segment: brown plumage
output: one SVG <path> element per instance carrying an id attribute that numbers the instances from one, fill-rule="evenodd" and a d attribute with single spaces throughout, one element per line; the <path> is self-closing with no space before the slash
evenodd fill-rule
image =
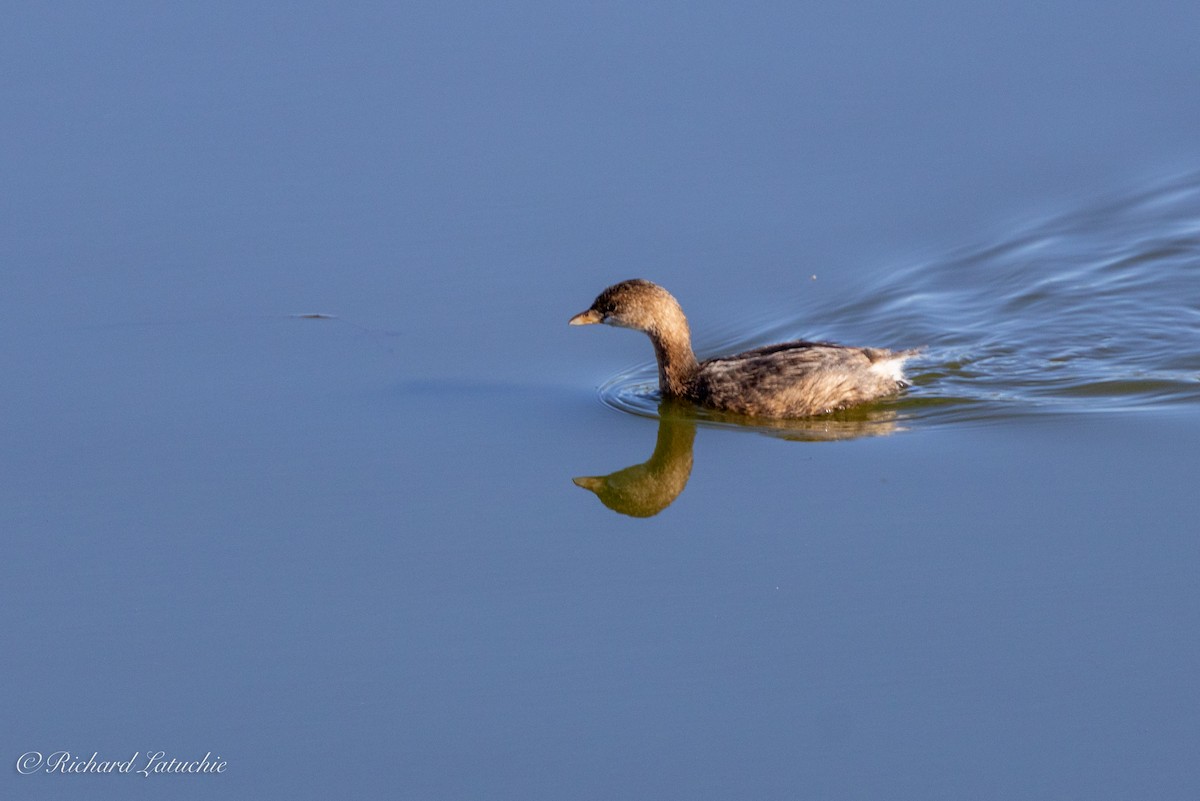
<path id="1" fill-rule="evenodd" d="M 644 331 L 652 340 L 657 358 L 660 390 L 665 398 L 678 398 L 711 408 L 751 416 L 779 418 L 806 417 L 830 412 L 891 395 L 908 385 L 901 371 L 902 363 L 917 352 L 852 347 L 822 342 L 793 341 L 699 362 L 693 353 L 689 325 L 678 303 L 668 291 L 647 280 L 633 279 L 610 286 L 598 296 L 590 308 L 570 319 L 570 325 L 604 324 Z"/>

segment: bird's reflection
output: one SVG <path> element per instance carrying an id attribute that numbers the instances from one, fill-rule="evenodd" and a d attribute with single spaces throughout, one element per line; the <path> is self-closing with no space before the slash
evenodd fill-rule
<path id="1" fill-rule="evenodd" d="M 576 477 L 573 483 L 595 493 L 604 505 L 620 513 L 636 517 L 649 517 L 657 514 L 673 502 L 686 486 L 693 465 L 693 443 L 696 432 L 695 419 L 677 414 L 673 403 L 664 402 L 659 405 L 659 427 L 654 451 L 648 460 L 604 476 Z"/>
<path id="2" fill-rule="evenodd" d="M 799 420 L 764 420 L 711 412 L 679 401 L 661 401 L 658 408 L 659 426 L 654 451 L 648 460 L 607 475 L 573 478 L 575 484 L 594 493 L 605 506 L 619 513 L 635 517 L 651 517 L 665 509 L 682 493 L 690 477 L 693 464 L 693 446 L 698 422 L 750 427 L 767 434 L 794 441 L 832 441 L 890 434 L 898 429 L 896 410 L 890 409 L 857 409 L 844 414 Z"/>

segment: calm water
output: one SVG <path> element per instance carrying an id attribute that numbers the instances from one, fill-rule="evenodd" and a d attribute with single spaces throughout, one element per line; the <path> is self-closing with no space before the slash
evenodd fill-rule
<path id="1" fill-rule="evenodd" d="M 1 89 L 0 380 L 0 609 L 0 797 L 39 799 L 395 797 L 417 799 L 804 798 L 1193 799 L 1200 795 L 1200 543 L 1195 488 L 1200 448 L 1200 54 L 1195 3 L 1008 4 L 1004 10 L 934 2 L 892 5 L 371 6 L 29 6 L 11 10 L 0 33 Z M 640 274 L 679 296 L 705 355 L 796 337 L 924 349 L 902 398 L 823 420 L 764 426 L 659 404 L 644 336 L 565 325 L 607 284 Z M 56 752 L 132 763 L 130 774 L 47 774 L 44 760 Z M 165 759 L 225 761 L 218 775 L 138 775 L 156 751 Z"/>

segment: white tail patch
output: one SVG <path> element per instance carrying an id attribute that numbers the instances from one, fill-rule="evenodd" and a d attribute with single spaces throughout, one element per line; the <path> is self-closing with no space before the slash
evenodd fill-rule
<path id="1" fill-rule="evenodd" d="M 907 385 L 908 383 L 903 371 L 903 364 L 909 358 L 909 354 L 903 354 L 886 359 L 882 359 L 872 364 L 868 370 L 887 379 L 893 380 L 898 383 Z"/>

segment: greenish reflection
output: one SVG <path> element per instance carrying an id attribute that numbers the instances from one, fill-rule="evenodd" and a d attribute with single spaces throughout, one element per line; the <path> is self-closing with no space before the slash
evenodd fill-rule
<path id="1" fill-rule="evenodd" d="M 603 504 L 616 512 L 635 517 L 649 517 L 659 513 L 674 501 L 687 485 L 693 463 L 693 444 L 696 432 L 695 418 L 674 413 L 678 404 L 663 401 L 659 407 L 659 426 L 654 451 L 648 460 L 604 476 L 589 476 L 573 478 L 575 484 L 596 494 Z"/>
<path id="2" fill-rule="evenodd" d="M 884 435 L 899 431 L 896 410 L 867 407 L 825 417 L 802 420 L 768 420 L 716 413 L 677 401 L 661 401 L 658 407 L 659 426 L 654 450 L 648 460 L 607 475 L 575 477 L 574 484 L 594 493 L 606 507 L 625 515 L 644 518 L 656 515 L 676 500 L 687 485 L 693 466 L 693 446 L 698 422 L 747 428 L 792 441 L 832 441 Z"/>

